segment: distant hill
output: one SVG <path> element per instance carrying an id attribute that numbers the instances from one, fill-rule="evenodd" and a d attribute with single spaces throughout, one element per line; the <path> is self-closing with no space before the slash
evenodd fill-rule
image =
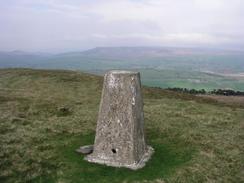
<path id="1" fill-rule="evenodd" d="M 98 47 L 96 48 L 79 52 L 70 52 L 58 54 L 32 53 L 20 51 L 6 52 L 0 52 L 0 68 L 19 68 L 58 69 L 79 70 L 90 73 L 101 74 L 108 70 L 115 69 L 123 69 L 138 70 L 143 73 L 143 82 L 148 85 L 162 87 L 182 87 L 199 89 L 203 87 L 205 90 L 219 88 L 224 89 L 228 88 L 236 90 L 244 90 L 243 79 L 235 76 L 241 76 L 244 72 L 244 52 L 224 50 L 197 48 L 184 48 L 162 47 Z"/>
<path id="2" fill-rule="evenodd" d="M 224 74 L 244 72 L 244 52 L 237 51 L 221 50 L 215 49 L 193 48 L 185 48 L 163 47 L 98 47 L 86 51 L 61 54 L 56 55 L 56 59 L 58 58 L 60 61 L 70 59 L 70 61 L 80 62 L 82 64 L 81 68 L 87 70 L 92 70 L 93 67 L 86 69 L 86 64 L 90 64 L 87 62 L 91 62 L 94 64 L 98 64 L 99 68 L 102 70 L 117 68 L 143 68 L 164 69 L 194 71 L 221 73 Z"/>
<path id="3" fill-rule="evenodd" d="M 97 47 L 95 48 L 81 52 L 74 52 L 61 54 L 59 55 L 66 56 L 79 56 L 94 57 L 105 58 L 122 59 L 127 58 L 125 59 L 130 59 L 134 58 L 135 59 L 148 58 L 152 58 L 176 56 L 180 56 L 185 55 L 183 56 L 192 55 L 207 55 L 209 54 L 214 55 L 218 55 L 239 54 L 244 54 L 244 52 L 237 51 L 221 50 L 215 49 L 193 48 L 189 48 L 167 47 Z"/>
<path id="4" fill-rule="evenodd" d="M 50 58 L 50 54 L 44 53 L 36 53 L 26 52 L 18 50 L 14 50 L 16 51 L 6 52 L 0 51 L 0 68 L 17 67 L 27 67 L 34 68 L 43 63 L 46 59 Z"/>
<path id="5" fill-rule="evenodd" d="M 72 69 L 85 70 L 83 71 L 98 69 L 102 70 L 115 69 L 141 68 L 168 69 L 179 70 L 212 72 L 223 73 L 233 73 L 244 72 L 244 52 L 211 49 L 195 48 L 184 48 L 162 47 L 99 47 L 81 52 L 71 52 L 52 55 L 51 54 L 37 53 L 29 53 L 21 51 L 5 52 L 0 52 L 0 68 L 13 67 L 49 68 L 66 69 Z"/>

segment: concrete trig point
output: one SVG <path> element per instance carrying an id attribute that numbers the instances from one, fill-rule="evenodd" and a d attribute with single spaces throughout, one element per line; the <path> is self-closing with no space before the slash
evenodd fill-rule
<path id="1" fill-rule="evenodd" d="M 114 71 L 110 71 L 105 74 L 101 101 L 100 106 L 97 124 L 95 141 L 93 153 L 85 157 L 87 161 L 118 167 L 125 167 L 133 169 L 142 168 L 153 152 L 153 148 L 146 146 L 144 132 L 144 124 L 143 103 L 141 91 L 140 75 L 139 72 L 123 71 L 116 70 Z"/>

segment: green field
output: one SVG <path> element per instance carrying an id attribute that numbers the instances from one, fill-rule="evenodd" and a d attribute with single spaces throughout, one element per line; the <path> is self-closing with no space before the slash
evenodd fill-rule
<path id="1" fill-rule="evenodd" d="M 244 78 L 235 78 L 223 76 L 215 74 L 211 74 L 200 72 L 193 71 L 167 70 L 166 70 L 165 70 L 143 69 L 145 70 L 140 70 L 142 77 L 142 81 L 144 85 L 156 87 L 166 88 L 170 87 L 171 88 L 175 87 L 193 89 L 198 89 L 196 90 L 204 89 L 208 91 L 216 89 L 229 89 L 241 91 L 244 91 Z"/>
<path id="2" fill-rule="evenodd" d="M 1 69 L 0 75 L 0 182 L 76 182 L 187 182 L 243 182 L 244 142 L 243 130 L 244 126 L 244 108 L 222 104 L 217 102 L 185 94 L 179 94 L 159 89 L 143 87 L 145 122 L 145 130 L 148 144 L 155 148 L 155 153 L 152 158 L 143 169 L 136 171 L 120 168 L 107 167 L 102 165 L 92 164 L 84 161 L 82 155 L 75 153 L 75 149 L 82 145 L 93 143 L 102 85 L 102 78 L 98 76 L 71 71 L 66 71 L 19 69 Z M 66 113 L 59 109 L 63 107 L 67 108 Z"/>
<path id="3" fill-rule="evenodd" d="M 168 88 L 172 88 L 176 87 L 181 88 L 195 89 L 199 90 L 204 89 L 207 91 L 211 91 L 215 89 L 229 89 L 237 91 L 244 91 L 244 79 L 243 77 L 237 78 L 229 77 L 216 74 L 205 73 L 196 71 L 178 70 L 168 70 L 148 69 L 133 69 L 140 72 L 141 74 L 142 84 L 148 86 L 155 87 Z M 86 72 L 99 75 L 102 75 L 106 72 L 102 70 L 91 70 Z"/>

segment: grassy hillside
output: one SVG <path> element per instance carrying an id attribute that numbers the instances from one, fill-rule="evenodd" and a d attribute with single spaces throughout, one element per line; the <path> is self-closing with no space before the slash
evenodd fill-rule
<path id="1" fill-rule="evenodd" d="M 116 168 L 84 162 L 82 155 L 76 154 L 74 150 L 80 146 L 93 143 L 97 116 L 102 84 L 102 77 L 69 71 L 62 71 L 19 69 L 1 69 L 0 75 L 0 182 L 243 182 L 244 140 L 243 132 L 244 126 L 244 108 L 224 105 L 209 99 L 204 99 L 187 95 L 174 93 L 152 88 L 143 88 L 144 100 L 145 127 L 147 142 L 155 148 L 155 153 L 152 158 L 142 170 L 134 171 L 123 168 Z"/>

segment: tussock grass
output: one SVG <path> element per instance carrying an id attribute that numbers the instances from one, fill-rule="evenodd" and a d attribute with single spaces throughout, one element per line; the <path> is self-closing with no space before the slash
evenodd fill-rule
<path id="1" fill-rule="evenodd" d="M 66 71 L 19 69 L 5 69 L 0 71 L 0 182 L 244 182 L 243 174 L 244 126 L 244 109 L 238 106 L 228 106 L 209 99 L 203 99 L 198 97 L 166 91 L 155 88 L 144 88 L 144 106 L 147 143 L 151 145 L 157 150 L 144 169 L 134 171 L 123 168 L 115 168 L 89 163 L 83 160 L 83 156 L 75 153 L 75 149 L 82 145 L 92 144 L 94 138 L 96 122 L 102 86 L 102 78 L 78 72 Z"/>

